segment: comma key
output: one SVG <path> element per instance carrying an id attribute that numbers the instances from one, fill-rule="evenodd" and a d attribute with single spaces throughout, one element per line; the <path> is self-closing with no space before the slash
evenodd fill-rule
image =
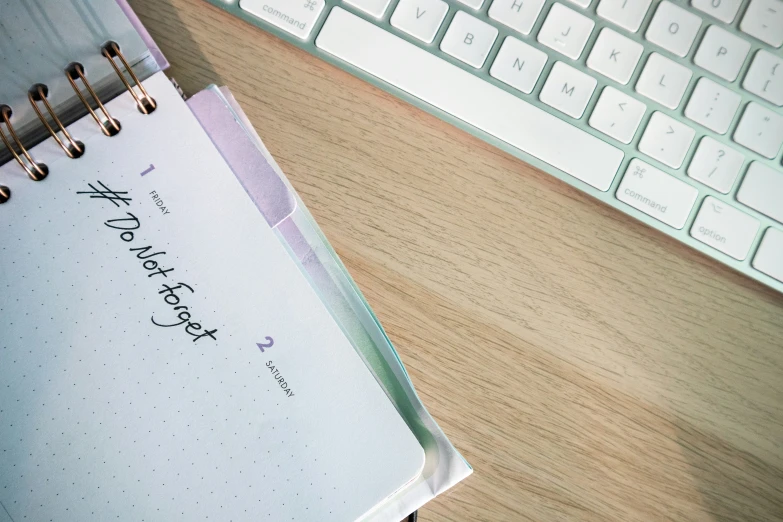
<path id="1" fill-rule="evenodd" d="M 301 39 L 306 40 L 310 35 L 317 20 L 325 6 L 325 0 L 240 0 L 240 8 L 272 24 Z"/>

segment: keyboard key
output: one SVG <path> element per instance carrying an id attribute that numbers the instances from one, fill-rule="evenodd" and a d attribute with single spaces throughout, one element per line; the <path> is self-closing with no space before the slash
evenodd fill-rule
<path id="1" fill-rule="evenodd" d="M 325 6 L 325 0 L 314 0 L 310 2 L 291 2 L 287 0 L 240 0 L 240 8 L 301 39 L 307 39 Z"/>
<path id="2" fill-rule="evenodd" d="M 578 59 L 582 52 L 595 24 L 593 20 L 559 3 L 554 3 L 538 35 L 539 42 L 573 59 Z"/>
<path id="3" fill-rule="evenodd" d="M 440 27 L 449 9 L 448 4 L 440 0 L 400 0 L 390 20 L 391 25 L 426 43 L 431 43 Z"/>
<path id="4" fill-rule="evenodd" d="M 686 57 L 694 41 L 702 22 L 701 18 L 682 8 L 668 1 L 663 1 L 659 5 L 655 14 L 645 34 L 646 39 L 681 57 Z"/>
<path id="5" fill-rule="evenodd" d="M 617 199 L 674 228 L 680 229 L 684 226 L 698 196 L 697 189 L 635 158 L 633 158 L 629 165 L 616 194 Z"/>
<path id="6" fill-rule="evenodd" d="M 550 106 L 574 118 L 581 118 L 596 86 L 597 82 L 594 78 L 562 62 L 556 62 L 553 67 L 539 96 L 540 100 Z"/>
<path id="7" fill-rule="evenodd" d="M 708 78 L 702 77 L 698 81 L 685 110 L 686 117 L 720 134 L 726 134 L 741 102 L 741 96 L 737 93 L 721 86 Z"/>
<path id="8" fill-rule="evenodd" d="M 734 141 L 772 160 L 777 154 L 783 144 L 783 116 L 776 113 L 752 101 L 747 106 L 735 131 L 733 137 Z"/>
<path id="9" fill-rule="evenodd" d="M 545 0 L 494 0 L 488 12 L 489 17 L 515 30 L 524 35 L 528 35 L 532 29 L 542 9 Z"/>
<path id="10" fill-rule="evenodd" d="M 750 92 L 778 106 L 783 106 L 783 57 L 777 57 L 765 50 L 759 50 L 756 54 L 743 82 L 743 87 Z"/>
<path id="11" fill-rule="evenodd" d="M 594 109 L 589 121 L 590 126 L 619 141 L 626 144 L 631 142 L 646 111 L 646 106 L 641 102 L 623 93 L 612 87 L 606 86 L 602 92 L 599 100 Z"/>
<path id="12" fill-rule="evenodd" d="M 391 0 L 344 0 L 344 2 L 355 7 L 372 16 L 380 19 L 384 14 Z"/>
<path id="13" fill-rule="evenodd" d="M 779 222 L 783 223 L 783 174 L 759 162 L 755 161 L 750 165 L 737 193 L 737 200 L 751 208 L 774 219 Z"/>
<path id="14" fill-rule="evenodd" d="M 695 135 L 695 130 L 660 112 L 654 112 L 638 145 L 640 151 L 672 168 L 677 169 L 681 166 Z"/>
<path id="15" fill-rule="evenodd" d="M 568 0 L 572 3 L 584 9 L 585 8 L 589 7 L 591 0 Z"/>
<path id="16" fill-rule="evenodd" d="M 760 226 L 759 221 L 745 213 L 709 195 L 704 200 L 690 231 L 690 235 L 696 239 L 740 261 L 746 258 Z"/>
<path id="17" fill-rule="evenodd" d="M 458 0 L 458 1 L 467 6 L 477 10 L 478 9 L 482 6 L 483 2 L 483 0 Z"/>
<path id="18" fill-rule="evenodd" d="M 690 81 L 692 74 L 691 70 L 657 53 L 652 53 L 649 58 L 636 84 L 636 91 L 645 96 L 671 109 L 677 109 Z"/>
<path id="19" fill-rule="evenodd" d="M 454 17 L 441 43 L 440 50 L 476 68 L 482 67 L 499 31 L 494 27 L 460 10 Z"/>
<path id="20" fill-rule="evenodd" d="M 688 176 L 724 194 L 729 193 L 744 163 L 744 155 L 732 148 L 726 146 L 710 137 L 703 137 L 689 166 L 687 172 Z"/>
<path id="21" fill-rule="evenodd" d="M 631 77 L 637 65 L 643 51 L 642 45 L 629 39 L 610 29 L 604 28 L 599 35 L 587 60 L 588 67 L 622 84 L 627 84 Z"/>
<path id="22" fill-rule="evenodd" d="M 639 28 L 650 6 L 652 0 L 601 0 L 597 9 L 597 14 L 601 17 L 631 32 L 636 32 Z"/>
<path id="23" fill-rule="evenodd" d="M 750 43 L 717 26 L 709 26 L 694 58 L 694 62 L 705 69 L 730 82 L 736 79 L 750 49 Z"/>
<path id="24" fill-rule="evenodd" d="M 331 11 L 316 41 L 317 47 L 453 116 L 505 142 L 602 191 L 608 190 L 624 157 L 621 150 L 583 131 L 409 42 L 336 6 Z"/>
<path id="25" fill-rule="evenodd" d="M 766 231 L 753 260 L 752 265 L 757 270 L 783 282 L 783 232 L 774 228 L 770 227 Z"/>
<path id="26" fill-rule="evenodd" d="M 742 0 L 692 0 L 691 5 L 695 8 L 716 18 L 728 24 L 733 22 L 742 3 Z"/>
<path id="27" fill-rule="evenodd" d="M 547 54 L 512 37 L 507 37 L 504 41 L 500 50 L 490 70 L 490 75 L 496 78 L 526 94 L 531 93 L 536 84 L 547 61 Z"/>
<path id="28" fill-rule="evenodd" d="M 744 32 L 774 47 L 781 47 L 783 44 L 783 1 L 779 0 L 752 0 L 740 24 L 740 29 Z"/>

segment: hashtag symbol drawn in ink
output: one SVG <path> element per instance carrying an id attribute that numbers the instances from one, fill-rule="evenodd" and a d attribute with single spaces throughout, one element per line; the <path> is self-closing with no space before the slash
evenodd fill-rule
<path id="1" fill-rule="evenodd" d="M 113 203 L 115 206 L 120 207 L 120 203 L 125 203 L 126 206 L 130 206 L 128 202 L 132 200 L 122 195 L 128 195 L 128 191 L 122 192 L 116 192 L 108 188 L 105 184 L 98 180 L 97 182 L 103 190 L 97 189 L 91 182 L 87 185 L 93 190 L 89 191 L 78 191 L 77 194 L 88 194 L 91 199 L 106 199 Z"/>

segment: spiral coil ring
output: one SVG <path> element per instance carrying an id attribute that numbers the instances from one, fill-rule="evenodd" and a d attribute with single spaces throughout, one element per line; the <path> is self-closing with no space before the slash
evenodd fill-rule
<path id="1" fill-rule="evenodd" d="M 37 84 L 32 87 L 28 93 L 28 98 L 36 113 L 40 120 L 53 138 L 70 158 L 77 158 L 83 155 L 85 150 L 84 144 L 72 137 L 54 111 L 47 98 L 48 94 L 48 89 L 46 85 L 41 84 Z M 55 123 L 69 144 L 67 144 L 63 141 L 55 130 L 50 124 L 38 106 L 38 101 L 43 103 L 49 115 Z"/>
<path id="2" fill-rule="evenodd" d="M 115 136 L 121 129 L 119 121 L 112 117 L 107 109 L 95 92 L 93 88 L 85 76 L 83 66 L 79 63 L 74 62 L 66 68 L 66 76 L 73 89 L 85 107 L 106 136 Z M 76 80 L 81 80 L 90 95 L 106 119 L 106 123 L 101 119 L 84 96 L 76 83 Z"/>
<path id="3" fill-rule="evenodd" d="M 154 111 L 157 107 L 155 100 L 150 96 L 141 82 L 136 75 L 120 50 L 119 45 L 115 42 L 109 40 L 102 48 L 102 54 L 108 59 L 114 70 L 136 102 L 137 107 L 139 111 L 145 114 L 149 114 Z M 118 58 L 142 94 L 141 97 L 127 80 L 125 76 L 113 58 Z"/>
<path id="4" fill-rule="evenodd" d="M 13 110 L 7 105 L 0 105 L 0 117 L 5 125 L 11 137 L 18 148 L 19 152 L 13 147 L 6 134 L 2 129 L 2 125 L 0 125 L 0 138 L 20 165 L 32 180 L 39 181 L 45 178 L 48 174 L 48 168 L 45 164 L 36 162 L 21 142 L 10 120 Z"/>
<path id="5" fill-rule="evenodd" d="M 48 99 L 48 87 L 43 84 L 34 84 L 28 92 L 28 99 L 41 122 L 69 158 L 79 158 L 85 153 L 85 145 L 71 135 L 52 107 Z M 114 136 L 122 129 L 119 120 L 113 118 L 87 79 L 83 65 L 75 61 L 65 68 L 65 75 L 78 98 L 106 136 Z M 112 67 L 135 101 L 138 110 L 144 114 L 151 114 L 157 107 L 156 101 L 147 91 L 128 63 L 116 42 L 110 40 L 101 49 L 102 55 L 109 60 Z M 31 179 L 39 181 L 45 178 L 49 172 L 47 165 L 41 162 L 36 162 L 21 141 L 11 122 L 12 110 L 10 106 L 0 104 L 0 138 L 18 163 Z M 11 196 L 11 190 L 0 183 L 0 204 L 7 202 Z M 76 81 L 81 82 L 97 108 L 93 109 L 91 104 L 82 92 Z M 115 59 L 119 61 L 135 85 L 131 85 Z M 41 103 L 47 112 L 41 110 Z"/>

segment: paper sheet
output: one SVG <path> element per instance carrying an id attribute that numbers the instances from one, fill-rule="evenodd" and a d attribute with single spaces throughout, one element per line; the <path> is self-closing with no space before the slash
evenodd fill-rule
<path id="1" fill-rule="evenodd" d="M 204 520 L 245 520 L 259 516 L 271 520 L 355 520 L 421 474 L 422 448 L 166 78 L 160 73 L 145 83 L 160 105 L 150 117 L 136 112 L 128 95 L 111 102 L 110 109 L 122 121 L 123 131 L 112 139 L 93 133 L 82 158 L 51 161 L 49 178 L 37 184 L 24 178 L 14 163 L 0 167 L 0 182 L 13 188 L 12 200 L 0 207 L 0 447 L 0 500 L 15 520 Z M 74 126 L 76 137 L 87 136 L 90 120 Z M 43 144 L 38 156 L 55 158 L 53 144 Z"/>

